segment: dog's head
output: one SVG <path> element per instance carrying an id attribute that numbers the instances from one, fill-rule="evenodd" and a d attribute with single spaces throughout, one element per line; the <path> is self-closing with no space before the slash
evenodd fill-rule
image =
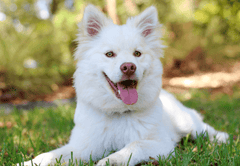
<path id="1" fill-rule="evenodd" d="M 126 24 L 121 26 L 113 24 L 112 20 L 108 19 L 105 15 L 92 5 L 88 5 L 85 9 L 83 18 L 79 26 L 79 31 L 78 40 L 79 44 L 74 56 L 78 60 L 77 69 L 75 73 L 75 84 L 78 100 L 84 102 L 88 103 L 95 107 L 104 111 L 113 112 L 122 112 L 128 110 L 136 110 L 143 109 L 150 106 L 158 97 L 161 89 L 161 84 L 162 66 L 159 59 L 162 55 L 163 46 L 160 39 L 161 35 L 160 30 L 160 25 L 158 21 L 157 11 L 155 7 L 149 7 L 144 12 L 137 16 L 128 19 Z"/>

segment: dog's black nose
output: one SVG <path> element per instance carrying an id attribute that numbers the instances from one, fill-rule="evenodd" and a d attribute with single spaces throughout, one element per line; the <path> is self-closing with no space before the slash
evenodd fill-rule
<path id="1" fill-rule="evenodd" d="M 120 67 L 121 70 L 123 74 L 125 74 L 129 76 L 134 74 L 136 70 L 136 65 L 135 64 L 130 62 L 125 62 L 127 63 L 123 63 Z"/>

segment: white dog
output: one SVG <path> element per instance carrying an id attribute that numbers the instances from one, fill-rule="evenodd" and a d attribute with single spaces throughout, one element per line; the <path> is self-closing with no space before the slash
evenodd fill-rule
<path id="1" fill-rule="evenodd" d="M 143 161 L 149 161 L 150 157 L 157 159 L 159 155 L 162 156 L 168 156 L 182 137 L 189 133 L 196 138 L 197 134 L 207 132 L 211 141 L 213 141 L 215 136 L 218 142 L 226 142 L 229 134 L 217 131 L 214 128 L 203 122 L 201 116 L 194 110 L 184 106 L 170 94 L 161 88 L 162 80 L 162 65 L 159 59 L 163 56 L 160 27 L 156 7 L 150 7 L 138 16 L 128 19 L 125 25 L 116 25 L 100 11 L 92 5 L 88 5 L 85 9 L 84 16 L 79 26 L 78 47 L 75 53 L 75 57 L 78 61 L 76 71 L 74 75 L 75 80 L 74 85 L 76 89 L 77 97 L 77 106 L 74 119 L 75 126 L 72 131 L 70 139 L 68 144 L 60 148 L 40 155 L 33 159 L 33 163 L 44 165 L 54 165 L 55 161 L 62 155 L 62 162 L 68 163 L 72 151 L 74 159 L 88 161 L 91 155 L 94 161 L 100 160 L 96 165 L 105 165 L 109 159 L 110 164 L 126 165 L 131 155 L 131 159 L 128 165 L 134 165 Z M 27 161 L 24 165 L 31 165 L 31 161 Z M 116 152 L 108 156 L 112 150 L 116 150 Z M 105 158 L 101 159 L 104 153 Z"/>

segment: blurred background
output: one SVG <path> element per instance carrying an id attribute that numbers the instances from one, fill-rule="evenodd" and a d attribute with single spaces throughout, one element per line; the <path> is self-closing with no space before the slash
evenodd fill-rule
<path id="1" fill-rule="evenodd" d="M 0 102 L 18 104 L 30 101 L 43 100 L 53 100 L 57 98 L 70 98 L 75 96 L 72 86 L 72 77 L 76 63 L 73 59 L 73 54 L 77 44 L 75 40 L 77 32 L 77 23 L 80 22 L 83 15 L 84 8 L 87 4 L 91 3 L 99 7 L 99 9 L 111 17 L 116 24 L 124 24 L 129 16 L 133 16 L 138 14 L 151 5 L 157 6 L 160 21 L 163 25 L 163 37 L 164 43 L 168 46 L 165 50 L 165 58 L 161 59 L 164 65 L 164 78 L 163 83 L 164 87 L 206 88 L 219 89 L 229 94 L 240 84 L 240 2 L 231 0 L 91 0 L 87 1 L 83 0 L 0 0 Z"/>

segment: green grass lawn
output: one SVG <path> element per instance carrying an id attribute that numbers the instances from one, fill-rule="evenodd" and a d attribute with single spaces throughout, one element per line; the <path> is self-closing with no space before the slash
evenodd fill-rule
<path id="1" fill-rule="evenodd" d="M 215 143 L 210 143 L 207 138 L 198 137 L 196 140 L 191 140 L 189 135 L 181 140 L 181 141 L 175 149 L 175 155 L 165 159 L 163 158 L 156 159 L 160 165 L 210 165 L 217 166 L 240 165 L 240 136 L 239 132 L 240 126 L 240 91 L 237 89 L 231 97 L 221 94 L 222 93 L 213 95 L 205 90 L 190 90 L 189 92 L 176 95 L 185 105 L 198 110 L 204 115 L 205 121 L 218 130 L 225 131 L 230 134 L 230 143 L 219 145 Z M 57 148 L 67 143 L 70 133 L 70 132 L 74 125 L 73 120 L 75 105 L 73 104 L 55 108 L 39 108 L 29 111 L 24 111 L 16 110 L 8 115 L 4 115 L 3 111 L 0 112 L 0 165 L 8 166 L 24 160 L 28 160 L 40 154 Z M 154 165 L 158 163 L 153 160 L 153 162 L 143 163 L 140 165 Z M 94 165 L 93 161 L 88 164 L 79 161 L 78 165 Z"/>

